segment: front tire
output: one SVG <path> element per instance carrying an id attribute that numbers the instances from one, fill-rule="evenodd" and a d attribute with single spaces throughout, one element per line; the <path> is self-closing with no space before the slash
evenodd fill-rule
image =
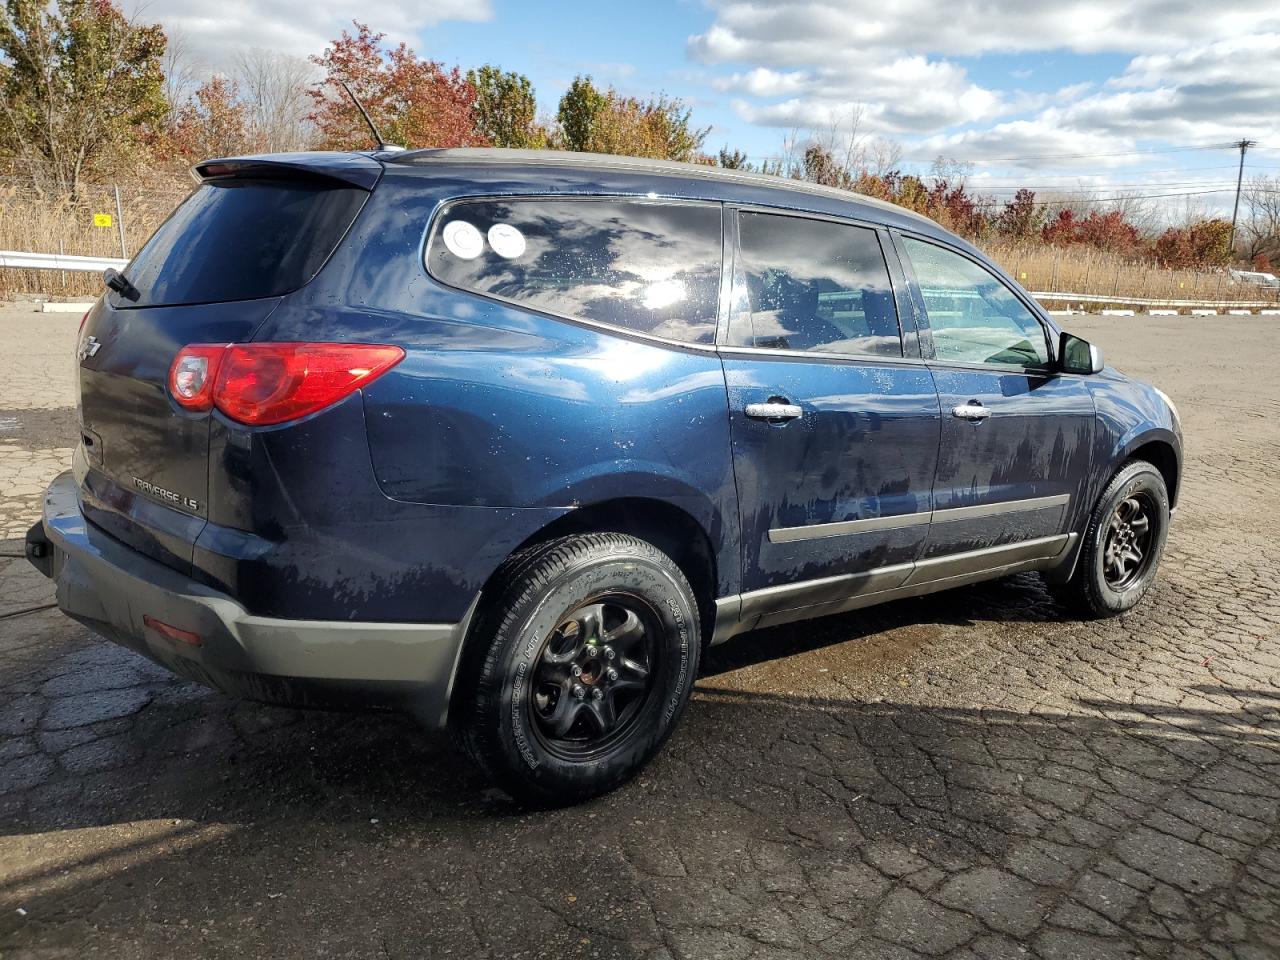
<path id="1" fill-rule="evenodd" d="M 567 537 L 536 546 L 513 556 L 498 574 L 468 645 L 452 701 L 451 724 L 463 749 L 491 779 L 520 801 L 542 806 L 568 805 L 610 791 L 634 775 L 664 744 L 687 705 L 697 673 L 700 647 L 696 598 L 681 570 L 666 554 L 644 541 L 623 534 L 595 533 Z"/>
<path id="2" fill-rule="evenodd" d="M 1163 477 L 1153 465 L 1144 461 L 1132 461 L 1120 470 L 1103 493 L 1090 519 L 1076 569 L 1070 580 L 1061 584 L 1049 584 L 1051 595 L 1075 614 L 1092 619 L 1114 616 L 1133 608 L 1144 596 L 1154 581 L 1167 537 L 1170 513 L 1168 494 Z"/>

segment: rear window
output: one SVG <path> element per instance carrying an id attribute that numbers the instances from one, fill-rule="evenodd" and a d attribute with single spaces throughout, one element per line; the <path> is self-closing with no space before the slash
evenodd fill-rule
<path id="1" fill-rule="evenodd" d="M 571 198 L 559 199 L 503 199 L 454 202 L 436 217 L 426 260 L 432 276 L 452 286 L 546 312 L 680 341 L 708 344 L 714 343 L 721 271 L 722 235 L 720 207 L 716 204 Z"/>
<path id="2" fill-rule="evenodd" d="M 266 180 L 232 179 L 203 184 L 161 226 L 131 263 L 125 274 L 142 295 L 133 303 L 121 299 L 120 306 L 158 306 L 255 299 L 286 294 L 308 282 L 319 270 L 355 218 L 368 193 L 364 190 L 317 180 Z"/>

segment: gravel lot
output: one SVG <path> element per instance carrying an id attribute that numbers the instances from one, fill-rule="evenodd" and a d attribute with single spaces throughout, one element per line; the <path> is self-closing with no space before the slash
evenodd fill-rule
<path id="1" fill-rule="evenodd" d="M 41 488 L 67 461 L 74 435 L 72 346 L 79 317 L 0 307 L 0 954 L 11 957 L 700 957 L 1253 958 L 1280 956 L 1280 510 L 1280 406 L 1278 318 L 1078 318 L 1070 323 L 1123 369 L 1157 382 L 1180 403 L 1189 451 L 1184 494 L 1159 584 L 1142 607 L 1122 619 L 1089 624 L 1064 620 L 1032 576 L 747 636 L 714 652 L 680 732 L 641 779 L 612 796 L 574 810 L 528 814 L 485 787 L 449 746 L 395 717 L 305 713 L 241 703 L 172 678 L 135 655 L 103 643 L 49 607 L 53 592 L 21 559 L 21 535 L 38 514 Z"/>

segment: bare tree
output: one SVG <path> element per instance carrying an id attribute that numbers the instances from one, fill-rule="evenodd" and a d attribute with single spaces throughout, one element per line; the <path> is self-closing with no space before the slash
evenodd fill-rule
<path id="1" fill-rule="evenodd" d="M 191 99 L 200 85 L 200 76 L 203 70 L 192 55 L 187 35 L 179 28 L 168 30 L 168 41 L 162 63 L 164 79 L 163 91 L 167 107 L 163 125 L 164 129 L 171 133 L 176 126 L 179 112 Z"/>
<path id="2" fill-rule="evenodd" d="M 952 187 L 963 188 L 966 184 L 973 171 L 973 162 L 938 155 L 931 164 L 930 176 L 937 180 L 945 181 Z"/>
<path id="3" fill-rule="evenodd" d="M 1266 257 L 1273 266 L 1280 267 L 1280 177 L 1264 177 L 1251 180 L 1242 195 L 1242 209 L 1237 231 L 1237 250 L 1246 259 L 1252 261 L 1260 257 Z"/>
<path id="4" fill-rule="evenodd" d="M 872 176 L 882 176 L 900 167 L 903 152 L 901 144 L 883 137 L 878 137 L 868 141 L 865 146 L 861 169 Z"/>
<path id="5" fill-rule="evenodd" d="M 1161 211 L 1152 199 L 1144 196 L 1138 191 L 1123 191 L 1116 194 L 1100 206 L 1107 211 L 1119 212 L 1125 220 L 1134 226 L 1144 235 L 1154 234 L 1161 222 Z M 1204 218 L 1188 219 L 1187 224 L 1198 222 Z"/>
<path id="6" fill-rule="evenodd" d="M 304 59 L 260 48 L 252 48 L 238 53 L 234 74 L 241 100 L 246 106 L 255 137 L 269 153 L 305 149 L 314 141 L 314 130 L 306 118 L 312 107 L 306 91 L 317 77 L 317 70 Z"/>

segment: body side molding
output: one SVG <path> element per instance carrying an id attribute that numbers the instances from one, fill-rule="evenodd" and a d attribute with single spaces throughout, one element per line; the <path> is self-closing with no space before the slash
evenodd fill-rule
<path id="1" fill-rule="evenodd" d="M 1038 510 L 1067 505 L 1071 499 L 1069 493 L 1054 496 L 993 503 L 880 517 L 771 529 L 768 534 L 770 542 L 781 543 L 871 532 L 924 524 L 974 519 L 1011 513 Z"/>
<path id="2" fill-rule="evenodd" d="M 832 577 L 775 586 L 717 600 L 718 617 L 711 643 L 716 644 L 753 629 L 844 612 L 892 600 L 925 594 L 1026 571 L 1050 568 L 1069 556 L 1079 534 L 1071 532 Z M 737 618 L 732 616 L 735 600 L 739 607 Z"/>

